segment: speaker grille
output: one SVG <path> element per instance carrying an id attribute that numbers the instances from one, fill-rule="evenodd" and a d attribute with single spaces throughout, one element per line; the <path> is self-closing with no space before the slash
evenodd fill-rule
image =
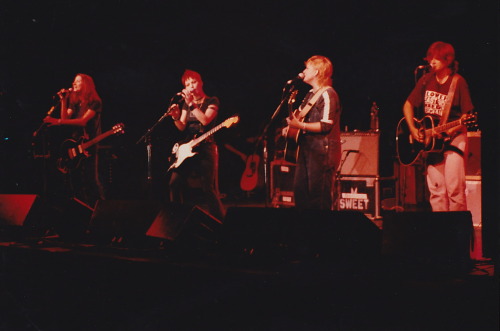
<path id="1" fill-rule="evenodd" d="M 371 132 L 343 132 L 341 135 L 342 157 L 341 170 L 341 175 L 354 176 L 379 176 L 379 133 Z"/>

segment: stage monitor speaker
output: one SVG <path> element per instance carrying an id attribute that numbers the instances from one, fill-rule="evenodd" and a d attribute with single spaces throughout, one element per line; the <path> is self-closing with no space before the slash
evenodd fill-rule
<path id="1" fill-rule="evenodd" d="M 468 271 L 471 266 L 470 252 L 473 236 L 472 217 L 470 211 L 462 212 L 390 212 L 384 215 L 382 252 L 384 256 L 394 260 L 401 266 L 415 271 L 430 272 L 459 272 Z"/>
<path id="2" fill-rule="evenodd" d="M 99 200 L 92 214 L 89 229 L 92 236 L 105 241 L 119 239 L 117 240 L 127 239 L 129 242 L 143 239 L 146 233 L 158 214 L 161 208 L 160 202 L 147 200 Z"/>
<path id="3" fill-rule="evenodd" d="M 32 194 L 0 194 L 0 227 L 11 230 L 11 234 L 22 235 L 41 235 L 54 226 L 56 218 L 56 211 L 49 207 L 38 195 Z"/>
<path id="4" fill-rule="evenodd" d="M 222 234 L 220 241 L 225 248 L 227 253 L 241 257 L 249 257 L 259 261 L 274 262 L 280 262 L 296 260 L 343 261 L 374 261 L 374 257 L 380 253 L 381 243 L 381 234 L 379 228 L 362 213 L 355 211 L 340 211 L 298 210 L 294 208 L 266 208 L 244 207 L 229 207 L 221 232 Z"/>
<path id="5" fill-rule="evenodd" d="M 7 226 L 23 226 L 27 223 L 35 223 L 38 219 L 39 215 L 37 214 L 38 208 L 40 204 L 40 200 L 38 196 L 33 194 L 0 194 L 0 224 Z"/>
<path id="6" fill-rule="evenodd" d="M 164 239 L 171 241 L 187 241 L 194 238 L 201 241 L 212 241 L 216 232 L 222 223 L 222 221 L 211 215 L 209 212 L 198 206 L 191 207 L 178 204 L 164 204 L 160 210 L 146 233 L 147 236 Z"/>
<path id="7" fill-rule="evenodd" d="M 340 170 L 341 175 L 348 176 L 379 176 L 379 133 L 373 132 L 341 132 L 342 166 Z"/>

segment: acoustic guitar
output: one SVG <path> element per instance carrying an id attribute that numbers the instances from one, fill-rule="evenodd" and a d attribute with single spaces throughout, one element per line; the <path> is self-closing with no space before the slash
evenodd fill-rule
<path id="1" fill-rule="evenodd" d="M 288 130 L 285 137 L 284 158 L 287 162 L 296 163 L 297 161 L 299 150 L 299 146 L 298 142 L 302 131 L 299 129 L 294 127 L 288 126 Z M 293 111 L 293 104 L 295 103 L 298 90 L 293 90 L 290 95 L 288 102 L 289 113 L 292 114 L 292 112 L 295 116 L 299 116 L 300 112 L 300 108 Z M 298 118 L 302 123 L 304 120 L 304 118 Z"/>
<path id="2" fill-rule="evenodd" d="M 419 142 L 412 137 L 409 127 L 404 117 L 399 122 L 397 127 L 396 140 L 397 155 L 400 163 L 404 165 L 410 165 L 414 163 L 423 152 L 441 152 L 444 148 L 444 143 L 443 139 L 436 138 L 437 134 L 444 132 L 454 127 L 464 125 L 469 129 L 473 129 L 477 127 L 477 114 L 463 114 L 460 119 L 442 125 L 434 126 L 433 118 L 427 115 L 420 120 L 414 119 L 415 125 L 423 134 L 424 140 L 423 142 Z"/>

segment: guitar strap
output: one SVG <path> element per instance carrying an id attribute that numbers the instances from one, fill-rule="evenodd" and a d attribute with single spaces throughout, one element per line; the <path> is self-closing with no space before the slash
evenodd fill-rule
<path id="1" fill-rule="evenodd" d="M 330 87 L 327 86 L 323 86 L 325 87 L 320 88 L 309 101 L 305 106 L 305 107 L 301 109 L 298 117 L 300 118 L 298 119 L 304 119 L 307 114 L 311 109 L 316 102 L 324 91 Z"/>
<path id="2" fill-rule="evenodd" d="M 440 120 L 439 125 L 442 125 L 446 123 L 448 119 L 453 100 L 456 87 L 459 76 L 458 74 L 455 74 L 452 79 L 445 106 Z"/>

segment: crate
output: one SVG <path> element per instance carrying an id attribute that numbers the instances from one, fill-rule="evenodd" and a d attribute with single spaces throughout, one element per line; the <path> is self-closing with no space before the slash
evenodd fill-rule
<path id="1" fill-rule="evenodd" d="M 271 162 L 270 182 L 271 182 L 270 188 L 271 194 L 271 203 L 273 207 L 291 207 L 295 206 L 294 194 L 293 191 L 294 177 L 296 165 L 293 163 L 288 162 L 284 160 L 275 160 Z"/>
<path id="2" fill-rule="evenodd" d="M 362 212 L 371 219 L 380 219 L 380 185 L 378 176 L 366 177 L 341 176 L 339 181 L 337 183 L 337 193 L 338 191 L 336 206 L 337 210 L 353 210 Z"/>

